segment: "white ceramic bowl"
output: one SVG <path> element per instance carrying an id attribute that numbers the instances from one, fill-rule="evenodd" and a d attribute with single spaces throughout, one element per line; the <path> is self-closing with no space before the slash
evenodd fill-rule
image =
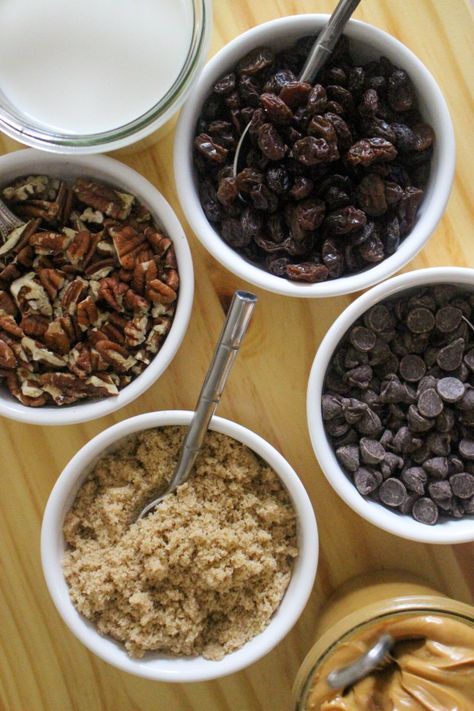
<path id="1" fill-rule="evenodd" d="M 357 513 L 374 525 L 403 538 L 426 543 L 449 544 L 465 542 L 474 540 L 474 516 L 458 520 L 447 519 L 433 526 L 420 523 L 408 516 L 389 509 L 376 502 L 363 498 L 340 466 L 325 432 L 321 409 L 321 399 L 326 371 L 336 348 L 342 338 L 354 322 L 378 302 L 411 289 L 433 284 L 445 283 L 458 285 L 467 290 L 474 291 L 474 269 L 455 267 L 439 267 L 418 270 L 397 276 L 373 288 L 359 297 L 343 311 L 328 331 L 318 350 L 311 369 L 307 392 L 307 413 L 309 432 L 316 457 L 328 481 L 340 497 Z"/>
<path id="2" fill-rule="evenodd" d="M 163 411 L 141 415 L 125 420 L 102 432 L 85 445 L 72 459 L 61 474 L 52 491 L 45 510 L 41 534 L 41 550 L 43 569 L 49 591 L 59 613 L 72 632 L 87 648 L 106 661 L 124 671 L 153 680 L 176 682 L 203 681 L 233 673 L 251 664 L 270 651 L 291 629 L 300 615 L 309 597 L 316 573 L 318 556 L 318 532 L 313 508 L 303 485 L 292 468 L 276 449 L 259 436 L 243 426 L 219 417 L 212 417 L 211 429 L 234 438 L 246 445 L 263 458 L 277 473 L 288 492 L 298 517 L 298 535 L 299 553 L 289 586 L 279 607 L 265 630 L 238 650 L 217 661 L 206 660 L 202 657 L 174 658 L 148 652 L 143 659 L 131 659 L 121 644 L 98 633 L 92 624 L 77 612 L 70 599 L 61 564 L 64 548 L 62 529 L 64 517 L 74 501 L 77 492 L 91 468 L 108 447 L 112 447 L 124 437 L 138 431 L 168 425 L 189 425 L 193 413 L 188 411 Z"/>
<path id="3" fill-rule="evenodd" d="M 120 162 L 105 156 L 71 156 L 53 155 L 33 149 L 25 149 L 0 157 L 0 188 L 19 176 L 38 173 L 73 178 L 80 176 L 90 176 L 121 188 L 137 196 L 150 210 L 159 225 L 161 225 L 172 241 L 175 249 L 180 277 L 180 287 L 176 311 L 170 331 L 161 349 L 143 372 L 119 392 L 117 396 L 98 400 L 80 401 L 76 404 L 61 406 L 45 406 L 38 408 L 24 406 L 10 394 L 6 386 L 0 384 L 0 414 L 15 420 L 40 425 L 66 425 L 90 420 L 107 415 L 128 404 L 148 389 L 162 374 L 171 362 L 179 347 L 186 331 L 192 308 L 194 285 L 192 257 L 184 232 L 171 206 L 156 188 L 137 172 Z"/>
<path id="4" fill-rule="evenodd" d="M 297 38 L 316 32 L 327 20 L 328 16 L 307 14 L 280 18 L 257 26 L 238 36 L 219 51 L 207 64 L 201 74 L 181 113 L 175 138 L 174 157 L 175 180 L 182 208 L 193 230 L 206 249 L 224 266 L 239 277 L 256 286 L 284 295 L 302 297 L 326 297 L 344 294 L 364 289 L 386 278 L 401 268 L 414 257 L 430 237 L 442 215 L 450 193 L 455 166 L 455 146 L 453 129 L 447 105 L 435 80 L 418 58 L 406 47 L 392 36 L 373 26 L 354 20 L 349 21 L 345 32 L 350 39 L 356 59 L 364 62 L 385 55 L 396 65 L 406 70 L 414 84 L 424 119 L 433 126 L 436 136 L 430 177 L 414 228 L 395 253 L 380 263 L 357 274 L 316 284 L 297 283 L 272 275 L 247 261 L 224 242 L 205 216 L 200 203 L 192 157 L 192 145 L 197 121 L 204 101 L 216 80 L 232 68 L 240 58 L 254 48 L 265 45 L 278 49 L 292 44 Z"/>

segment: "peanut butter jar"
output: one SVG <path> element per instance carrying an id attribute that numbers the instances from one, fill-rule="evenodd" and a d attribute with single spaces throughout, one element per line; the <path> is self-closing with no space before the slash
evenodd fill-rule
<path id="1" fill-rule="evenodd" d="M 407 573 L 394 571 L 366 575 L 351 579 L 334 594 L 323 609 L 316 630 L 316 641 L 304 660 L 296 677 L 293 693 L 294 711 L 474 711 L 474 607 L 449 598 Z M 390 633 L 395 640 L 390 660 L 349 689 L 341 690 L 330 689 L 326 681 L 328 673 L 352 662 L 367 650 L 384 633 Z"/>

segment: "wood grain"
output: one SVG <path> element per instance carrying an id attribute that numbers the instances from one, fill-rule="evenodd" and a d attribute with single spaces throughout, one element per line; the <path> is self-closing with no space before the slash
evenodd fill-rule
<path id="1" fill-rule="evenodd" d="M 256 316 L 220 406 L 220 414 L 250 427 L 278 447 L 303 479 L 317 512 L 321 541 L 319 570 L 313 596 L 298 624 L 278 648 L 248 670 L 219 681 L 181 686 L 148 682 L 119 672 L 88 653 L 62 624 L 46 592 L 39 560 L 39 533 L 42 512 L 53 483 L 70 457 L 92 436 L 120 419 L 155 409 L 192 408 L 221 324 L 225 299 L 240 282 L 219 266 L 202 248 L 186 225 L 176 197 L 172 172 L 173 123 L 152 148 L 120 154 L 119 158 L 145 175 L 170 200 L 187 230 L 195 264 L 196 294 L 190 327 L 179 353 L 165 375 L 143 397 L 115 415 L 75 427 L 41 428 L 3 420 L 0 424 L 0 448 L 2 467 L 2 491 L 0 527 L 0 708 L 4 711 L 259 711 L 283 711 L 289 708 L 290 688 L 298 666 L 309 647 L 319 606 L 338 585 L 354 574 L 376 569 L 400 567 L 419 574 L 439 589 L 460 600 L 472 601 L 474 574 L 472 546 L 430 546 L 399 540 L 363 522 L 335 496 L 320 471 L 311 448 L 305 422 L 305 389 L 310 366 L 321 337 L 352 297 L 309 302 L 258 292 L 260 301 Z M 471 126 L 474 104 L 471 92 L 474 61 L 473 23 L 469 0 L 364 0 L 355 16 L 392 33 L 414 51 L 435 75 L 446 97 L 454 120 L 458 150 L 456 180 L 447 211 L 429 244 L 410 265 L 409 269 L 442 264 L 474 265 L 471 194 L 472 160 Z M 287 14 L 331 11 L 335 3 L 323 0 L 215 0 L 212 51 L 253 25 Z M 12 140 L 0 137 L 1 153 L 20 148 Z"/>

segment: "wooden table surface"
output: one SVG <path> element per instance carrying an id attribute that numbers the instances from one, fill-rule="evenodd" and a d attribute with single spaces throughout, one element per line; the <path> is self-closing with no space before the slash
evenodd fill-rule
<path id="1" fill-rule="evenodd" d="M 286 298 L 260 291 L 256 315 L 218 412 L 249 427 L 277 446 L 299 474 L 313 500 L 320 533 L 320 558 L 316 585 L 309 603 L 295 628 L 273 652 L 247 670 L 218 681 L 185 685 L 154 683 L 122 673 L 94 657 L 71 634 L 60 619 L 46 591 L 40 565 L 39 539 L 42 511 L 55 480 L 71 456 L 93 436 L 120 419 L 155 409 L 192 408 L 218 334 L 229 295 L 243 283 L 218 265 L 199 244 L 185 222 L 176 197 L 172 171 L 173 130 L 169 131 L 151 148 L 118 157 L 143 174 L 164 193 L 182 219 L 193 253 L 196 279 L 195 302 L 189 330 L 169 370 L 143 397 L 114 415 L 79 426 L 40 428 L 3 419 L 0 424 L 0 445 L 2 488 L 0 507 L 0 707 L 4 711 L 212 711 L 286 711 L 290 706 L 290 689 L 299 664 L 309 648 L 319 607 L 331 592 L 349 577 L 369 570 L 402 568 L 416 573 L 448 595 L 471 603 L 474 586 L 473 546 L 428 546 L 398 539 L 365 523 L 340 500 L 324 479 L 312 452 L 305 420 L 305 392 L 310 366 L 323 334 L 353 297 L 334 298 L 321 302 Z M 438 81 L 451 109 L 458 146 L 456 179 L 448 208 L 432 239 L 408 269 L 439 265 L 474 266 L 473 213 L 469 202 L 472 177 L 472 86 L 474 25 L 468 0 L 365 0 L 354 15 L 395 35 L 418 55 Z M 212 52 L 252 25 L 288 14 L 332 11 L 334 0 L 215 0 Z M 19 148 L 13 141 L 0 137 L 0 153 Z"/>

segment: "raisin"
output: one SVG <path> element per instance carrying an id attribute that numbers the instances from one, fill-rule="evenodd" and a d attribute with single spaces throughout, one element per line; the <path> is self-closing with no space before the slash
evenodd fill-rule
<path id="1" fill-rule="evenodd" d="M 348 152 L 346 157 L 349 164 L 353 166 L 361 165 L 362 166 L 368 166 L 377 161 L 391 161 L 397 156 L 397 151 L 393 144 L 380 137 L 374 137 L 363 139 L 352 145 Z"/>
<path id="2" fill-rule="evenodd" d="M 227 149 L 221 146 L 212 139 L 212 137 L 207 134 L 203 133 L 197 136 L 194 140 L 194 146 L 199 152 L 202 155 L 209 161 L 220 164 L 224 164 L 228 153 Z"/>
<path id="3" fill-rule="evenodd" d="M 382 178 L 378 175 L 371 173 L 363 177 L 356 190 L 358 204 L 365 213 L 371 216 L 379 216 L 383 214 L 387 211 L 387 204 L 385 194 L 385 184 Z"/>
<path id="4" fill-rule="evenodd" d="M 338 235 L 347 234 L 358 230 L 366 224 L 367 219 L 365 214 L 360 210 L 352 206 L 348 206 L 330 213 L 325 220 L 325 225 L 330 233 Z"/>
<path id="5" fill-rule="evenodd" d="M 238 93 L 242 101 L 245 101 L 249 106 L 257 108 L 260 104 L 260 87 L 258 82 L 251 76 L 244 75 L 239 79 L 238 88 Z"/>
<path id="6" fill-rule="evenodd" d="M 232 72 L 225 75 L 218 80 L 214 85 L 213 90 L 215 94 L 222 95 L 226 95 L 230 93 L 235 90 L 236 82 L 236 75 Z"/>
<path id="7" fill-rule="evenodd" d="M 301 281 L 311 283 L 321 282 L 326 280 L 328 276 L 328 270 L 326 266 L 322 264 L 315 264 L 312 262 L 304 262 L 297 264 L 289 264 L 286 268 L 286 273 L 289 278 L 296 281 Z"/>
<path id="8" fill-rule="evenodd" d="M 266 172 L 266 183 L 271 190 L 278 195 L 284 194 L 289 191 L 291 182 L 288 172 L 284 166 L 271 166 Z"/>
<path id="9" fill-rule="evenodd" d="M 397 112 L 404 112 L 410 110 L 414 104 L 414 91 L 413 86 L 406 72 L 400 69 L 395 69 L 388 80 L 387 97 L 392 109 Z"/>
<path id="10" fill-rule="evenodd" d="M 240 61 L 237 66 L 237 73 L 240 75 L 254 75 L 260 73 L 272 65 L 274 60 L 273 53 L 269 48 L 261 47 L 253 50 L 242 59 Z"/>
<path id="11" fill-rule="evenodd" d="M 308 96 L 307 103 L 307 110 L 311 115 L 323 113 L 326 109 L 328 99 L 327 98 L 326 90 L 324 88 L 321 84 L 316 84 L 311 90 Z"/>
<path id="12" fill-rule="evenodd" d="M 285 155 L 288 149 L 288 148 L 283 142 L 278 132 L 272 124 L 268 123 L 264 123 L 258 130 L 258 145 L 263 155 L 270 160 L 275 161 L 281 160 Z"/>
<path id="13" fill-rule="evenodd" d="M 263 93 L 260 97 L 260 102 L 270 120 L 275 123 L 280 124 L 286 124 L 290 122 L 293 116 L 293 113 L 287 104 L 277 95 L 270 93 Z"/>
<path id="14" fill-rule="evenodd" d="M 296 81 L 287 83 L 280 91 L 280 97 L 291 109 L 306 104 L 309 95 L 312 90 L 311 84 L 303 82 Z"/>
<path id="15" fill-rule="evenodd" d="M 312 166 L 321 163 L 329 162 L 339 159 L 339 154 L 336 145 L 327 141 L 322 138 L 315 138 L 312 136 L 307 136 L 297 141 L 296 141 L 293 147 L 293 156 L 305 166 Z"/>

